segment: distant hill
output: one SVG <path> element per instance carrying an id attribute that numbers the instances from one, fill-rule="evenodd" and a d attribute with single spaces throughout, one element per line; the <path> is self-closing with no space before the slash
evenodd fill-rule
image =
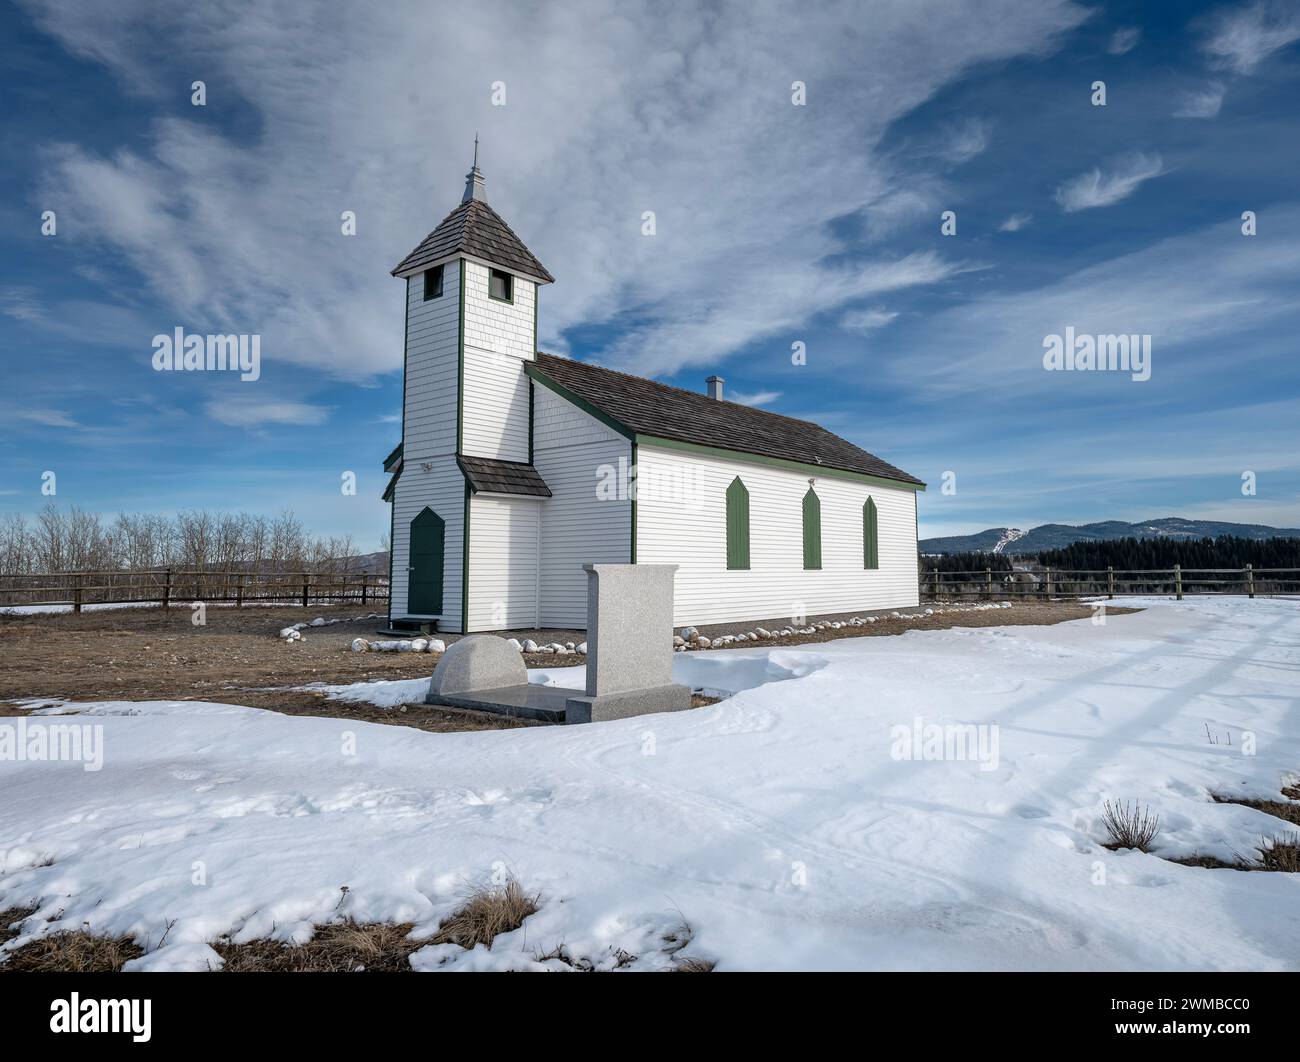
<path id="1" fill-rule="evenodd" d="M 368 574 L 381 574 L 387 577 L 388 571 L 389 555 L 387 551 L 382 551 L 363 555 L 355 555 L 347 559 L 353 563 L 353 570 L 357 572 L 364 572 Z"/>
<path id="2" fill-rule="evenodd" d="M 1278 528 L 1262 525 L 1168 517 L 1139 522 L 1105 521 L 1080 525 L 1044 524 L 1027 531 L 1011 528 L 994 528 L 969 535 L 940 537 L 921 540 L 918 547 L 923 554 L 946 554 L 970 552 L 1002 553 L 1032 555 L 1045 550 L 1062 548 L 1078 541 L 1101 541 L 1125 538 L 1163 538 L 1196 539 L 1226 535 L 1255 540 L 1283 537 L 1300 537 L 1300 528 Z"/>

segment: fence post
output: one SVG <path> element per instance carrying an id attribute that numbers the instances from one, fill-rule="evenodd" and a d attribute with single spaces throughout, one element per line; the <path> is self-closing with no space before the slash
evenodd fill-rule
<path id="1" fill-rule="evenodd" d="M 1114 570 L 1113 566 L 1108 566 L 1107 574 L 1108 598 L 1114 599 Z"/>
<path id="2" fill-rule="evenodd" d="M 1247 589 L 1249 598 L 1253 599 L 1255 595 L 1253 564 L 1248 563 L 1245 570 Z"/>
<path id="3" fill-rule="evenodd" d="M 985 567 L 985 576 L 986 594 L 989 599 L 992 599 L 993 593 L 992 572 L 990 567 Z"/>
<path id="4" fill-rule="evenodd" d="M 1174 569 L 1175 585 L 1176 599 L 1181 601 L 1183 596 L 1181 568 L 1180 564 L 1175 564 Z"/>
<path id="5" fill-rule="evenodd" d="M 302 596 L 301 601 L 303 608 L 308 607 L 309 601 L 309 574 L 304 572 L 303 575 Z"/>
<path id="6" fill-rule="evenodd" d="M 940 572 L 937 566 L 934 570 L 934 593 L 933 600 L 938 601 L 940 598 Z"/>
<path id="7" fill-rule="evenodd" d="M 82 611 L 83 591 L 83 582 L 84 578 L 81 573 L 77 573 L 74 577 L 74 601 L 73 603 L 74 613 L 79 613 Z"/>
<path id="8" fill-rule="evenodd" d="M 361 576 L 361 605 L 366 605 L 368 597 L 368 574 L 363 572 Z"/>
<path id="9" fill-rule="evenodd" d="M 162 606 L 165 609 L 169 609 L 170 605 L 171 588 L 172 580 L 172 571 L 170 568 L 165 571 L 165 576 L 163 589 Z"/>
<path id="10" fill-rule="evenodd" d="M 1052 572 L 1050 567 L 1045 567 L 1045 581 L 1046 599 L 1050 601 L 1052 594 Z"/>
<path id="11" fill-rule="evenodd" d="M 244 576 L 242 572 L 237 574 L 236 579 L 236 606 L 242 608 L 243 602 Z"/>

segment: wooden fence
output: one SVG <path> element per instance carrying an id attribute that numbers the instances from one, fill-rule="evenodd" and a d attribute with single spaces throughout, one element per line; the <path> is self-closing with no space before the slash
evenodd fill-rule
<path id="1" fill-rule="evenodd" d="M 921 571 L 920 588 L 922 600 L 1050 599 L 1089 596 L 1171 596 L 1181 600 L 1185 594 L 1235 594 L 1249 597 L 1300 593 L 1300 568 L 1217 568 L 1185 569 L 1176 564 L 1172 569 L 1120 570 L 1109 567 L 1103 570 L 1068 570 L 1046 567 L 1029 571 L 997 571 L 990 569 L 951 572 Z"/>
<path id="2" fill-rule="evenodd" d="M 225 572 L 167 569 L 142 571 L 92 571 L 45 573 L 26 575 L 0 575 L 0 607 L 69 605 L 77 613 L 85 606 L 103 604 L 157 604 L 166 609 L 172 605 L 185 606 L 192 602 L 229 603 L 238 606 L 264 604 L 354 603 L 361 606 L 388 600 L 388 578 L 368 573 L 302 572 Z"/>

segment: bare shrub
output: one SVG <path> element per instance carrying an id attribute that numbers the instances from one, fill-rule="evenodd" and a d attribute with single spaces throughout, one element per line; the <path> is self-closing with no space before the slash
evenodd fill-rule
<path id="1" fill-rule="evenodd" d="M 1103 823 L 1110 837 L 1110 843 L 1106 846 L 1115 849 L 1136 849 L 1146 852 L 1159 829 L 1159 816 L 1150 814 L 1149 809 L 1135 801 L 1130 804 L 1106 800 L 1103 806 Z"/>
<path id="2" fill-rule="evenodd" d="M 481 888 L 471 894 L 467 901 L 440 924 L 438 933 L 428 942 L 432 944 L 453 943 L 470 950 L 481 943 L 490 947 L 496 936 L 519 928 L 527 917 L 537 910 L 538 894 L 528 895 L 516 879 L 512 878 L 501 888 Z"/>

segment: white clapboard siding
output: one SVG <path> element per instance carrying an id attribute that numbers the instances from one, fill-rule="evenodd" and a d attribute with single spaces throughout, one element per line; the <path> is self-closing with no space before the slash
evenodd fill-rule
<path id="1" fill-rule="evenodd" d="M 469 631 L 486 631 L 538 626 L 538 594 L 537 563 L 539 547 L 539 511 L 542 503 L 536 499 L 477 495 L 471 498 L 470 534 Z"/>
<path id="2" fill-rule="evenodd" d="M 466 259 L 465 324 L 464 339 L 466 347 L 494 351 L 531 361 L 535 359 L 535 344 L 534 337 L 536 284 L 516 275 L 513 281 L 513 303 L 489 298 L 489 267 Z"/>
<path id="3" fill-rule="evenodd" d="M 522 360 L 514 355 L 480 350 L 467 345 L 465 352 L 464 387 L 465 393 L 463 437 L 463 454 L 519 462 L 527 462 L 529 436 L 528 381 Z"/>
<path id="4" fill-rule="evenodd" d="M 491 299 L 488 294 L 489 268 L 467 259 L 465 263 L 464 395 L 462 453 L 510 461 L 528 461 L 528 383 L 523 364 L 535 358 L 534 323 L 535 284 L 515 276 L 512 303 Z"/>
<path id="5" fill-rule="evenodd" d="M 393 503 L 391 617 L 405 617 L 412 614 L 407 612 L 407 587 L 410 523 L 427 505 L 445 521 L 443 612 L 437 617 L 423 616 L 419 618 L 438 618 L 440 630 L 460 632 L 462 619 L 461 603 L 462 595 L 464 500 L 464 479 L 453 454 L 429 459 L 433 471 L 424 471 L 422 463 L 407 460 L 395 488 Z"/>
<path id="6" fill-rule="evenodd" d="M 541 385 L 534 385 L 534 465 L 553 493 L 541 506 L 541 576 L 542 626 L 586 628 L 587 578 L 582 566 L 588 563 L 629 563 L 631 548 L 631 501 L 626 496 L 613 500 L 598 499 L 597 486 L 601 468 L 618 470 L 620 458 L 628 468 L 631 460 L 631 442 Z"/>
<path id="7" fill-rule="evenodd" d="M 407 279 L 407 320 L 404 398 L 403 451 L 408 467 L 412 461 L 456 452 L 457 443 L 459 264 L 451 261 L 444 269 L 443 294 L 426 302 L 423 298 L 424 282 L 422 273 Z"/>
<path id="8" fill-rule="evenodd" d="M 640 445 L 638 449 L 637 563 L 676 563 L 674 619 L 675 624 L 738 622 L 917 605 L 918 595 L 914 492 L 739 460 L 721 459 Z M 749 491 L 751 569 L 731 571 L 726 568 L 725 491 L 738 474 Z M 802 499 L 814 475 L 821 505 L 822 569 L 803 570 Z M 879 569 L 863 568 L 863 505 L 868 495 L 875 500 L 878 513 Z"/>

